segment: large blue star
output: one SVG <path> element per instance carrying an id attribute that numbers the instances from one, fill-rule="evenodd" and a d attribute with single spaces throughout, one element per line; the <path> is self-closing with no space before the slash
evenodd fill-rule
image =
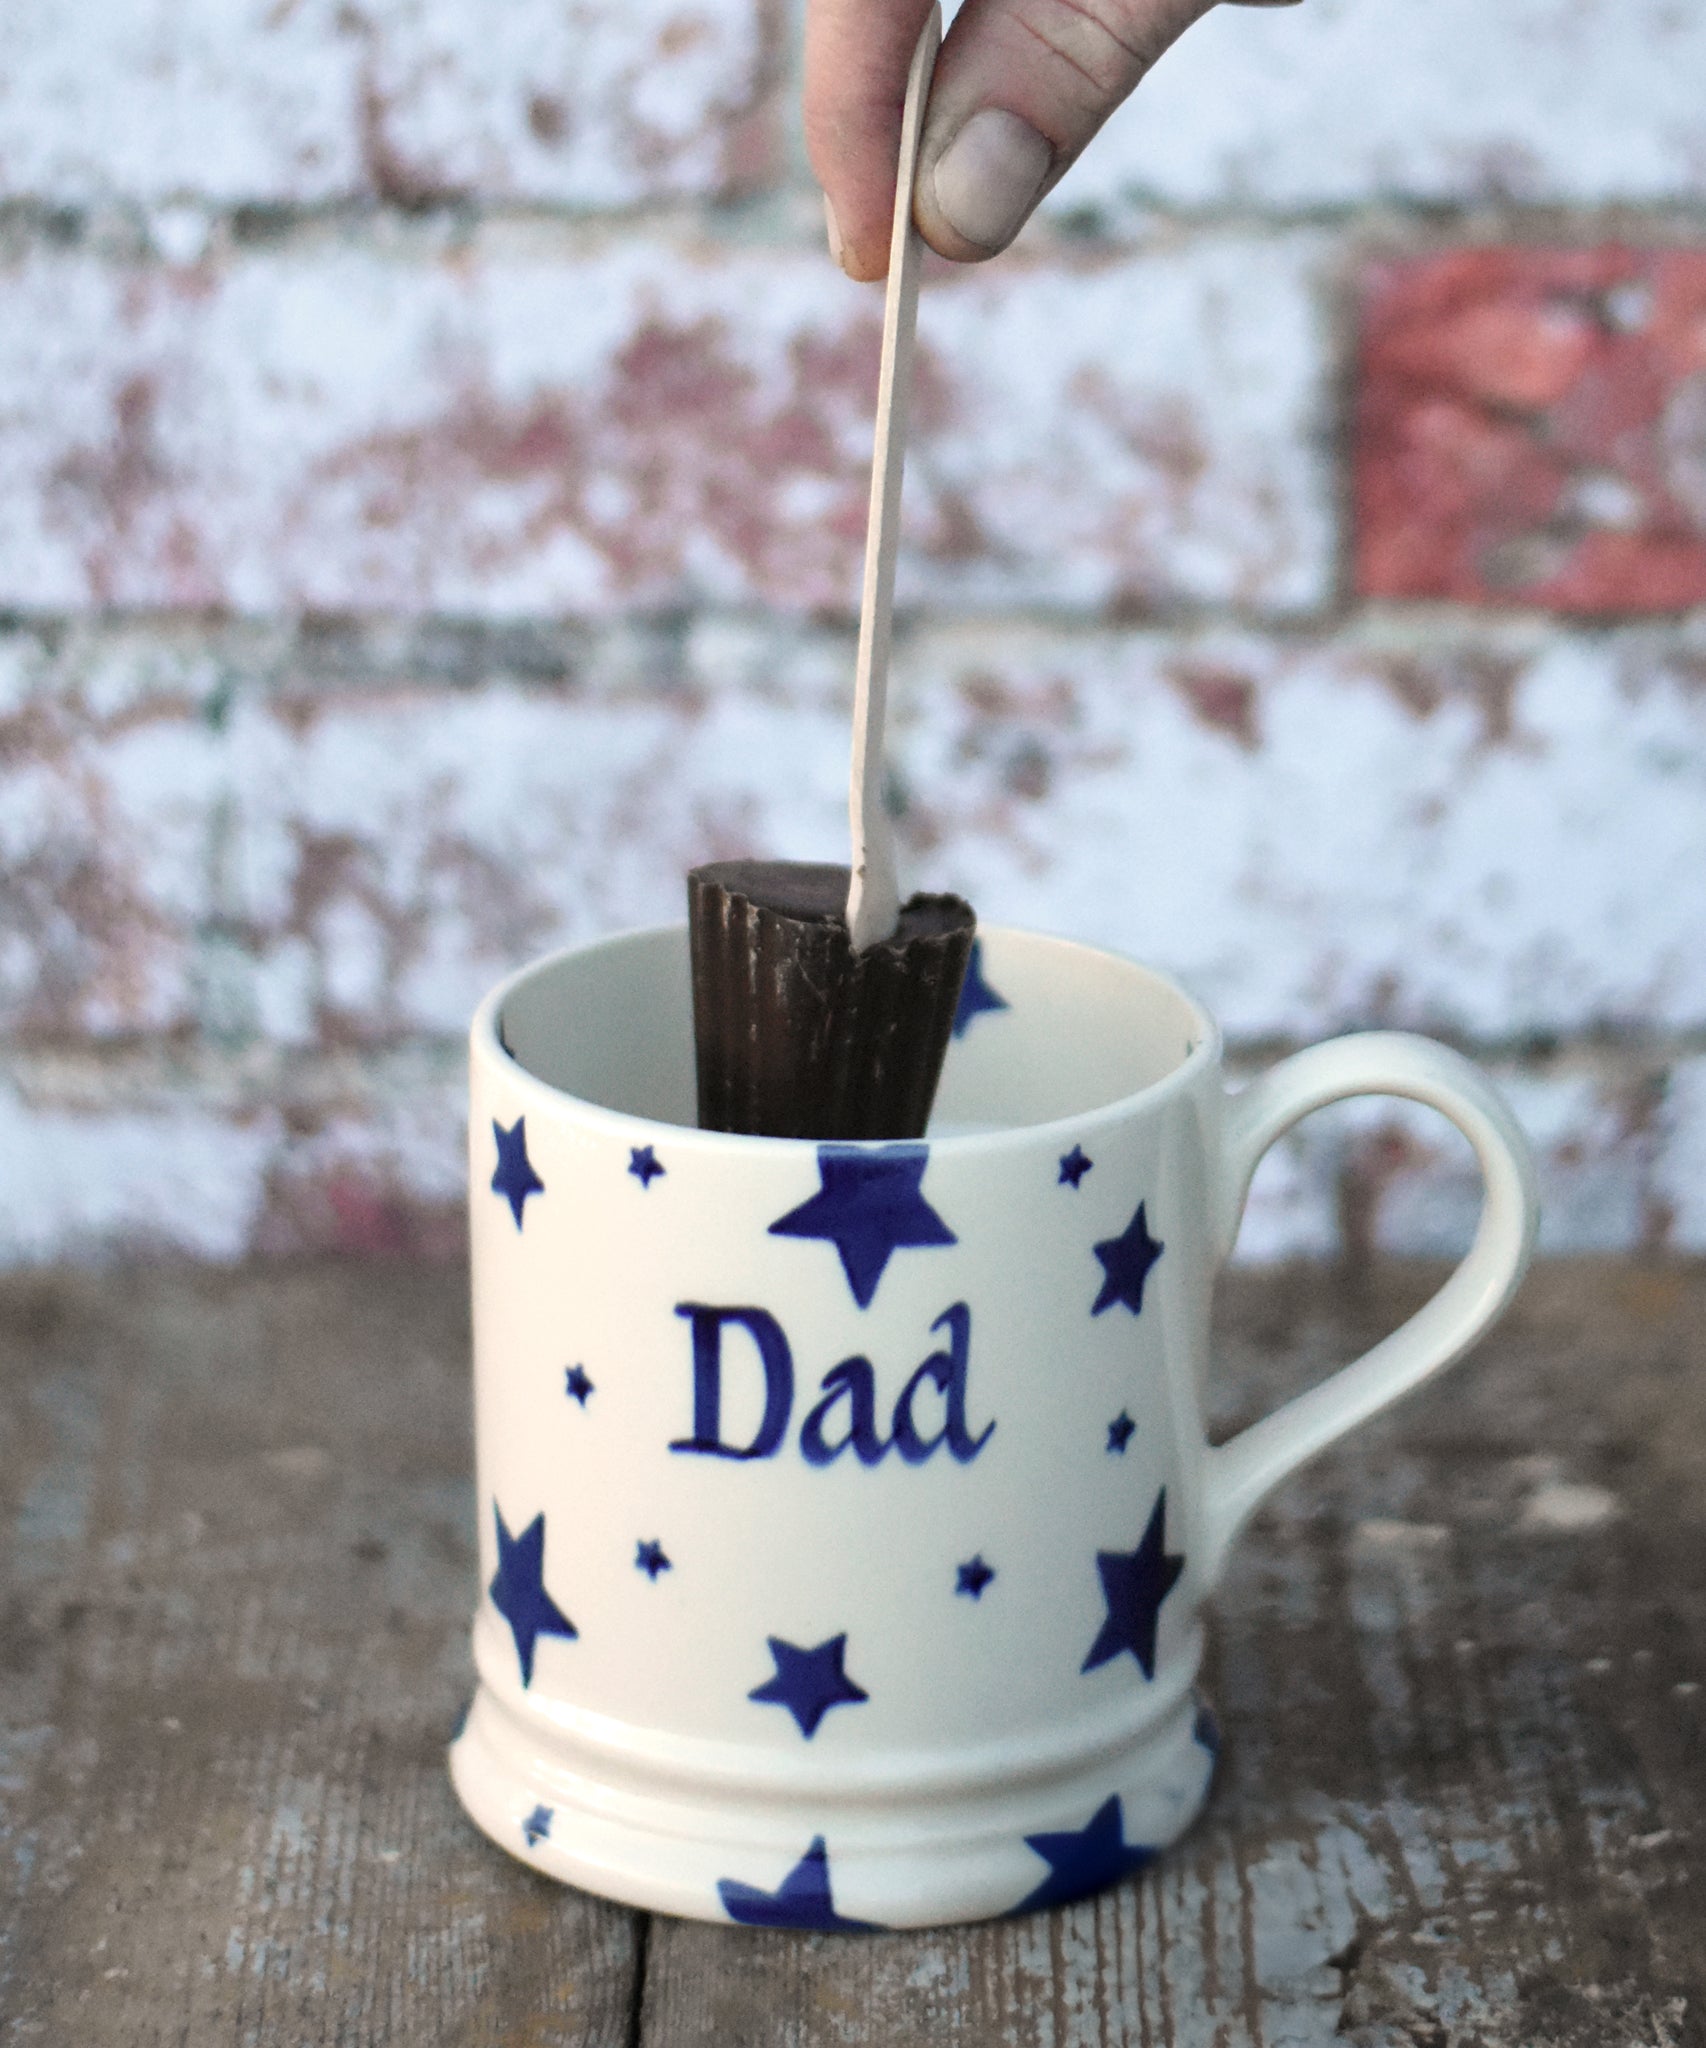
<path id="1" fill-rule="evenodd" d="M 1141 1312 L 1146 1277 L 1165 1247 L 1151 1237 L 1147 1228 L 1144 1202 L 1140 1202 L 1129 1224 L 1119 1236 L 1095 1243 L 1094 1252 L 1104 1269 L 1103 1284 L 1091 1311 L 1096 1316 L 1116 1303 L 1124 1304 L 1134 1315 Z"/>
<path id="2" fill-rule="evenodd" d="M 794 1716 L 804 1737 L 811 1739 L 824 1715 L 836 1704 L 865 1702 L 870 1696 L 847 1676 L 844 1669 L 846 1636 L 844 1632 L 808 1650 L 772 1636 L 766 1639 L 776 1667 L 775 1676 L 747 1694 L 752 1701 L 784 1705 Z"/>
<path id="3" fill-rule="evenodd" d="M 870 1304 L 889 1258 L 899 1248 L 954 1244 L 957 1238 L 921 1194 L 921 1184 L 930 1149 L 923 1143 L 901 1143 L 876 1147 L 825 1143 L 817 1148 L 821 1191 L 768 1227 L 771 1234 L 834 1242 L 856 1301 L 862 1309 Z"/>
<path id="4" fill-rule="evenodd" d="M 962 1037 L 978 1015 L 987 1012 L 1006 1010 L 1012 1006 L 983 979 L 982 968 L 981 940 L 974 938 L 952 1027 L 953 1036 Z"/>
<path id="5" fill-rule="evenodd" d="M 1184 1556 L 1169 1554 L 1165 1550 L 1165 1487 L 1159 1493 L 1140 1545 L 1131 1553 L 1097 1552 L 1097 1565 L 1107 1610 L 1105 1620 L 1080 1670 L 1087 1672 L 1129 1650 L 1148 1679 L 1153 1679 L 1160 1605 L 1184 1572 Z"/>
<path id="6" fill-rule="evenodd" d="M 833 1906 L 826 1844 L 819 1835 L 773 1894 L 733 1878 L 718 1880 L 720 1900 L 732 1921 L 751 1926 L 832 1931 L 872 1931 L 876 1924 L 839 1915 Z"/>
<path id="7" fill-rule="evenodd" d="M 542 1581 L 545 1529 L 544 1513 L 538 1514 L 519 1537 L 511 1537 L 500 1510 L 494 1502 L 499 1558 L 498 1568 L 489 1589 L 492 1600 L 512 1628 L 524 1686 L 530 1685 L 537 1637 L 546 1634 L 575 1639 L 579 1631 L 545 1591 Z"/>
<path id="8" fill-rule="evenodd" d="M 1117 1794 L 1106 1800 L 1083 1829 L 1025 1836 L 1026 1845 L 1050 1864 L 1050 1874 L 1012 1910 L 1017 1912 L 1050 1907 L 1078 1899 L 1146 1866 L 1159 1853 L 1154 1847 L 1128 1845 L 1124 1840 L 1121 1802 Z"/>
<path id="9" fill-rule="evenodd" d="M 527 1157 L 525 1134 L 525 1117 L 519 1117 L 511 1129 L 506 1130 L 494 1119 L 492 1127 L 498 1150 L 498 1164 L 490 1184 L 492 1191 L 500 1193 L 509 1201 L 518 1231 L 522 1228 L 524 1203 L 529 1196 L 545 1192 L 544 1185 Z"/>

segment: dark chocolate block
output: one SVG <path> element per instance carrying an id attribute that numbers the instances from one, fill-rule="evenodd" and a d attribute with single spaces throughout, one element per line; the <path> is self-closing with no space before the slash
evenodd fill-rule
<path id="1" fill-rule="evenodd" d="M 855 954 L 844 917 L 850 872 L 841 866 L 734 859 L 700 866 L 688 878 L 700 1128 L 821 1140 L 918 1138 L 924 1132 L 947 1047 L 975 931 L 975 912 L 958 896 L 918 894 L 906 902 L 893 937 Z"/>

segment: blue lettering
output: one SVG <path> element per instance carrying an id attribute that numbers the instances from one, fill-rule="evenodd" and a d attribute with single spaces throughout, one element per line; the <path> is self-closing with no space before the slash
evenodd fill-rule
<path id="1" fill-rule="evenodd" d="M 793 1369 L 790 1347 L 782 1327 L 768 1311 L 754 1307 L 719 1307 L 683 1302 L 674 1311 L 691 1322 L 694 1384 L 694 1436 L 670 1442 L 670 1450 L 744 1460 L 774 1456 L 786 1433 L 793 1402 Z M 720 1426 L 722 1330 L 730 1322 L 744 1327 L 755 1343 L 765 1378 L 765 1406 L 759 1428 L 751 1443 L 743 1447 L 724 1443 Z"/>
<path id="2" fill-rule="evenodd" d="M 994 1419 L 974 1438 L 969 1432 L 966 1415 L 971 1315 L 966 1303 L 955 1303 L 931 1324 L 932 1332 L 948 1326 L 949 1348 L 932 1354 L 912 1373 L 897 1402 L 894 1415 L 894 1446 L 907 1463 L 920 1464 L 945 1441 L 954 1460 L 969 1464 L 986 1444 L 995 1426 Z M 933 1384 L 944 1397 L 944 1419 L 942 1427 L 928 1439 L 920 1434 L 914 1416 L 914 1402 L 925 1383 Z"/>
<path id="3" fill-rule="evenodd" d="M 875 1421 L 875 1382 L 871 1362 L 863 1356 L 852 1356 L 834 1368 L 822 1378 L 823 1396 L 808 1414 L 801 1428 L 800 1449 L 807 1462 L 819 1466 L 827 1465 L 851 1445 L 862 1464 L 875 1465 L 890 1446 L 877 1432 Z M 845 1432 L 834 1444 L 825 1439 L 825 1424 L 835 1408 L 845 1400 L 850 1414 Z"/>
<path id="4" fill-rule="evenodd" d="M 996 1427 L 993 1418 L 974 1436 L 967 1418 L 972 1311 L 963 1301 L 948 1307 L 931 1325 L 932 1332 L 947 1330 L 947 1344 L 926 1358 L 907 1379 L 893 1410 L 891 1437 L 883 1437 L 877 1426 L 875 1373 L 870 1360 L 859 1354 L 843 1360 L 822 1377 L 820 1395 L 800 1426 L 799 1449 L 807 1464 L 824 1468 L 850 1449 L 863 1466 L 876 1466 L 893 1448 L 908 1465 L 924 1464 L 944 1444 L 955 1461 L 969 1464 L 980 1454 Z M 690 1322 L 693 1372 L 693 1435 L 670 1442 L 671 1451 L 746 1461 L 776 1456 L 788 1431 L 794 1400 L 794 1365 L 788 1338 L 775 1316 L 752 1305 L 723 1307 L 691 1302 L 677 1304 L 675 1313 Z M 723 1332 L 731 1324 L 751 1337 L 764 1378 L 764 1409 L 756 1431 L 749 1443 L 729 1443 L 722 1434 Z M 941 1399 L 941 1424 L 928 1435 L 921 1429 L 916 1407 L 927 1386 Z"/>

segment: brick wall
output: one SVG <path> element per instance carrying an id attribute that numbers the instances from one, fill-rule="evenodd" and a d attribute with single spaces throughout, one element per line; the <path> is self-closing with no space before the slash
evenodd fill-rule
<path id="1" fill-rule="evenodd" d="M 685 866 L 734 849 L 834 857 L 843 845 L 844 734 L 881 295 L 832 270 L 795 126 L 797 22 L 781 0 L 224 0 L 18 0 L 0 19 L 0 1259 L 456 1245 L 462 1028 L 485 985 L 542 947 L 679 912 Z M 1143 953 L 1187 978 L 1223 1015 L 1246 1068 L 1327 1031 L 1379 1022 L 1426 1028 L 1477 1052 L 1504 1079 L 1541 1155 L 1552 1248 L 1706 1247 L 1706 13 L 1675 0 L 1308 0 L 1296 11 L 1220 10 L 1169 56 L 1006 259 L 928 284 L 903 559 L 895 770 L 913 876 L 966 891 L 989 919 L 1048 925 Z M 1436 1121 L 1375 1103 L 1318 1118 L 1264 1168 L 1243 1245 L 1250 1256 L 1459 1246 L 1474 1203 L 1462 1150 Z"/>

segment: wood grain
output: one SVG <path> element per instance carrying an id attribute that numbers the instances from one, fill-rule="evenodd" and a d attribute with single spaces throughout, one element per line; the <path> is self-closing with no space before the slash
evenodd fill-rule
<path id="1" fill-rule="evenodd" d="M 12 1281 L 0 1294 L 0 1526 L 6 1529 L 0 1737 L 0 2039 L 64 2048 L 423 2042 L 463 2048 L 624 2048 L 638 1949 L 632 1915 L 532 1877 L 467 1825 L 445 1781 L 444 1747 L 471 1683 L 466 1632 L 475 1592 L 464 1276 L 450 1270 L 344 1267 L 243 1278 L 155 1274 Z"/>
<path id="2" fill-rule="evenodd" d="M 468 1682 L 467 1623 L 475 1591 L 463 1275 L 399 1265 L 244 1272 L 18 1276 L 0 1295 L 0 2041 L 135 2047 L 359 2048 L 376 2043 L 815 2046 L 1170 2043 L 1200 2048 L 1703 2048 L 1706 2015 L 1706 1273 L 1587 1265 L 1542 1269 L 1482 1355 L 1288 1485 L 1239 1551 L 1218 1613 L 1211 1684 L 1228 1739 L 1222 1781 L 1203 1826 L 1158 1868 L 1096 1903 L 988 1927 L 850 1940 L 654 1922 L 544 1884 L 475 1835 L 450 1798 L 441 1752 Z M 1233 1277 L 1223 1304 L 1222 1424 L 1244 1421 L 1398 1319 L 1434 1276 L 1397 1270 L 1350 1287 L 1323 1273 Z"/>
<path id="3" fill-rule="evenodd" d="M 1221 1782 L 1204 1825 L 1150 1874 L 1079 1908 L 975 1929 L 849 1941 L 737 1933 L 660 1920 L 653 1931 L 642 2038 L 652 2048 L 737 2040 L 749 2048 L 880 2042 L 891 2048 L 1180 2044 L 1180 2048 L 1423 2048 L 1697 2044 L 1706 2038 L 1705 1697 L 1682 1689 L 1706 1679 L 1706 1365 L 1702 1279 L 1597 1270 L 1542 1272 L 1482 1356 L 1291 1483 L 1238 1551 L 1219 1611 L 1209 1683 L 1228 1738 Z M 1402 1273 L 1359 1295 L 1301 1275 L 1271 1283 L 1240 1276 L 1228 1293 L 1225 1421 L 1245 1421 L 1393 1323 L 1426 1292 L 1422 1276 Z"/>

